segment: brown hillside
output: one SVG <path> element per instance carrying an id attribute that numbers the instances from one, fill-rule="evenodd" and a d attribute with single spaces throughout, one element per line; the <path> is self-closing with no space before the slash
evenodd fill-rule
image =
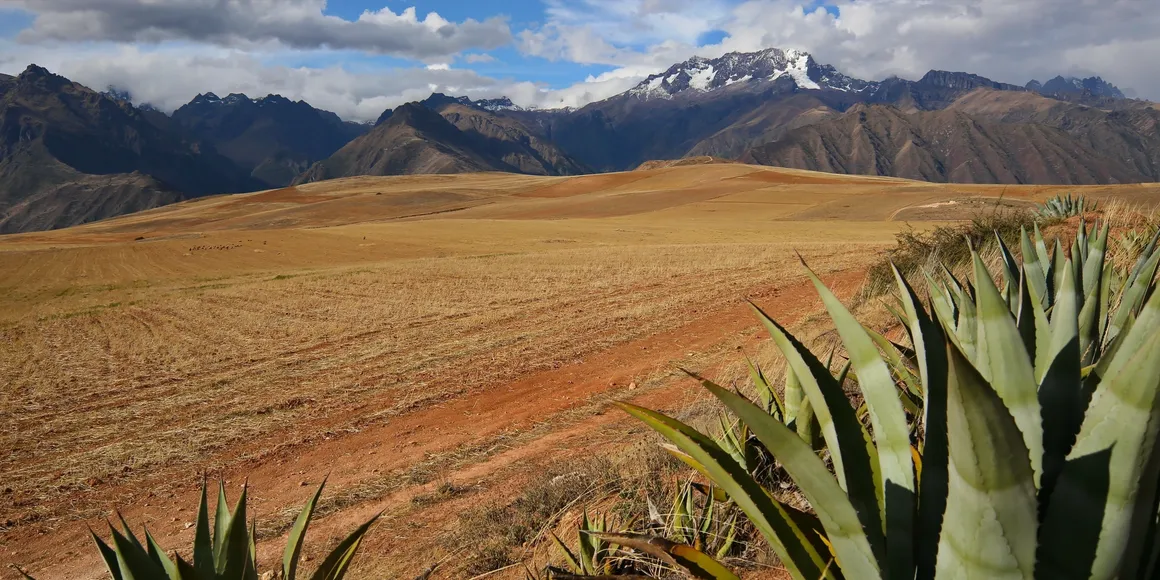
<path id="1" fill-rule="evenodd" d="M 1001 123 L 979 118 L 954 109 L 905 113 L 894 107 L 857 105 L 840 117 L 792 131 L 781 140 L 752 149 L 741 158 L 746 162 L 849 174 L 892 176 L 936 182 L 977 183 L 1097 184 L 1153 181 L 1152 174 L 1139 164 L 1105 151 L 1094 140 L 1078 138 L 1061 129 L 1038 123 Z"/>
<path id="2" fill-rule="evenodd" d="M 552 143 L 534 134 L 516 119 L 461 104 L 450 104 L 436 109 L 446 120 L 467 134 L 475 136 L 481 141 L 480 146 L 491 156 L 499 159 L 521 173 L 537 175 L 575 175 L 591 173 L 589 169 L 560 150 Z"/>
<path id="3" fill-rule="evenodd" d="M 377 126 L 369 133 L 352 141 L 329 158 L 317 163 L 296 179 L 296 183 L 306 183 L 349 176 L 366 175 L 382 176 L 387 175 L 461 173 L 480 171 L 514 171 L 513 167 L 480 151 L 479 142 L 465 134 L 437 113 L 417 103 L 408 103 L 397 108 L 387 121 Z"/>

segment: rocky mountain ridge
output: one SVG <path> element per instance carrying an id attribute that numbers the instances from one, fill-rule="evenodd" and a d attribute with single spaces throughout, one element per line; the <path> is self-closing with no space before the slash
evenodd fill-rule
<path id="1" fill-rule="evenodd" d="M 628 170 L 650 161 L 706 157 L 820 170 L 978 183 L 1116 183 L 1160 180 L 1160 109 L 1151 103 L 1124 98 L 1125 92 L 1098 77 L 1083 79 L 1064 77 L 1017 86 L 966 72 L 932 70 L 915 81 L 894 77 L 872 82 L 848 76 L 802 51 L 771 49 L 750 53 L 730 53 L 714 59 L 694 57 L 647 78 L 628 91 L 574 110 L 521 108 L 506 97 L 481 99 L 435 93 L 421 101 L 386 110 L 373 125 L 345 122 L 336 115 L 274 94 L 255 99 L 243 94 L 201 93 L 170 116 L 148 105 L 134 106 L 130 93 L 111 87 L 101 94 L 34 66 L 17 77 L 0 74 L 0 232 L 65 226 L 205 194 L 259 189 L 354 175 L 504 171 L 549 175 Z"/>

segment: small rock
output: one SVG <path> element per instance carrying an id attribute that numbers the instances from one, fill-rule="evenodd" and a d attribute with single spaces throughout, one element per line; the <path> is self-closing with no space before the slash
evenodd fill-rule
<path id="1" fill-rule="evenodd" d="M 183 529 L 188 529 L 194 526 L 194 523 L 192 522 L 186 522 L 183 527 L 185 528 Z"/>
<path id="2" fill-rule="evenodd" d="M 299 485 L 304 487 L 308 485 L 308 482 L 304 480 L 302 481 L 301 481 Z"/>
<path id="3" fill-rule="evenodd" d="M 635 382 L 631 382 L 628 386 L 629 391 L 630 390 L 634 390 L 637 388 L 637 384 Z"/>

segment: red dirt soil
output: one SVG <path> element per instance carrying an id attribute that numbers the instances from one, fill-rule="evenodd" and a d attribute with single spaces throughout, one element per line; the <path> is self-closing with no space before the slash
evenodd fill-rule
<path id="1" fill-rule="evenodd" d="M 622 399 L 672 412 L 699 389 L 692 380 L 669 378 L 654 388 L 633 392 L 634 380 L 673 370 L 673 361 L 694 353 L 716 352 L 715 360 L 727 363 L 765 338 L 749 307 L 739 300 L 684 326 L 640 340 L 629 342 L 560 368 L 529 374 L 515 381 L 478 390 L 411 411 L 356 433 L 338 434 L 313 444 L 288 444 L 256 460 L 244 460 L 243 449 L 224 474 L 232 502 L 244 477 L 251 488 L 251 509 L 261 518 L 301 505 L 317 485 L 320 474 L 330 473 L 325 497 L 413 466 L 431 457 L 540 428 L 544 432 L 523 445 L 484 454 L 485 459 L 444 474 L 439 481 L 401 487 L 319 519 L 311 525 L 311 546 L 333 540 L 380 511 L 386 515 L 362 547 L 354 578 L 416 575 L 441 558 L 442 548 L 430 532 L 453 525 L 458 512 L 453 504 L 476 505 L 485 497 L 511 497 L 519 490 L 505 479 L 487 481 L 510 466 L 566 456 L 609 444 L 591 435 L 610 425 L 631 422 L 624 414 L 615 410 L 544 424 L 546 420 L 590 404 Z M 101 578 L 105 575 L 88 535 L 87 525 L 99 530 L 104 523 L 98 520 L 66 524 L 47 535 L 35 525 L 19 526 L 0 535 L 0 562 L 19 564 L 40 580 Z M 118 497 L 142 497 L 140 487 L 150 482 L 130 481 L 96 491 L 104 504 L 119 509 L 134 526 L 147 525 L 162 545 L 189 550 L 193 530 L 185 527 L 194 517 L 199 490 L 190 484 L 126 505 L 118 505 Z M 793 324 L 819 306 L 810 282 L 799 282 L 754 289 L 746 296 L 784 324 Z M 447 502 L 401 521 L 391 516 L 409 510 L 413 496 L 429 491 L 442 482 L 483 490 L 467 499 Z M 862 271 L 846 271 L 825 278 L 839 295 L 851 295 L 862 281 Z M 259 545 L 259 559 L 265 569 L 280 558 L 281 540 L 264 538 Z M 783 577 L 775 571 L 754 577 Z M 337 425 L 345 422 L 342 417 L 332 417 Z M 380 567 L 389 561 L 389 573 Z"/>

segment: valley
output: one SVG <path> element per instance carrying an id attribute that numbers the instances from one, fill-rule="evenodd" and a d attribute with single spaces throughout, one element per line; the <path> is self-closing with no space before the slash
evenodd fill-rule
<path id="1" fill-rule="evenodd" d="M 705 395 L 677 369 L 690 368 L 727 381 L 743 378 L 745 355 L 771 365 L 776 357 L 744 301 L 750 299 L 791 325 L 807 324 L 818 305 L 799 263 L 798 254 L 847 300 L 857 294 L 865 272 L 900 231 L 970 218 L 1000 197 L 1010 207 L 1070 191 L 1095 200 L 1155 204 L 1160 187 L 1148 184 L 1086 187 L 945 184 L 831 174 L 739 164 L 656 164 L 638 171 L 569 177 L 486 173 L 347 178 L 237 195 L 210 196 L 67 229 L 0 236 L 0 383 L 7 385 L 0 404 L 4 504 L 0 508 L 0 564 L 21 564 L 40 579 L 102 577 L 84 526 L 98 526 L 116 510 L 149 528 L 162 544 L 186 546 L 202 474 L 227 480 L 231 495 L 248 479 L 263 538 L 284 534 L 292 510 L 329 473 L 322 517 L 311 527 L 316 549 L 377 511 L 385 514 L 360 551 L 353 577 L 414 577 L 440 561 L 456 560 L 457 513 L 514 496 L 523 483 L 552 463 L 653 442 L 610 401 L 632 400 L 677 412 Z M 262 563 L 278 559 L 272 540 L 258 547 Z M 433 577 L 464 577 L 450 564 Z"/>

